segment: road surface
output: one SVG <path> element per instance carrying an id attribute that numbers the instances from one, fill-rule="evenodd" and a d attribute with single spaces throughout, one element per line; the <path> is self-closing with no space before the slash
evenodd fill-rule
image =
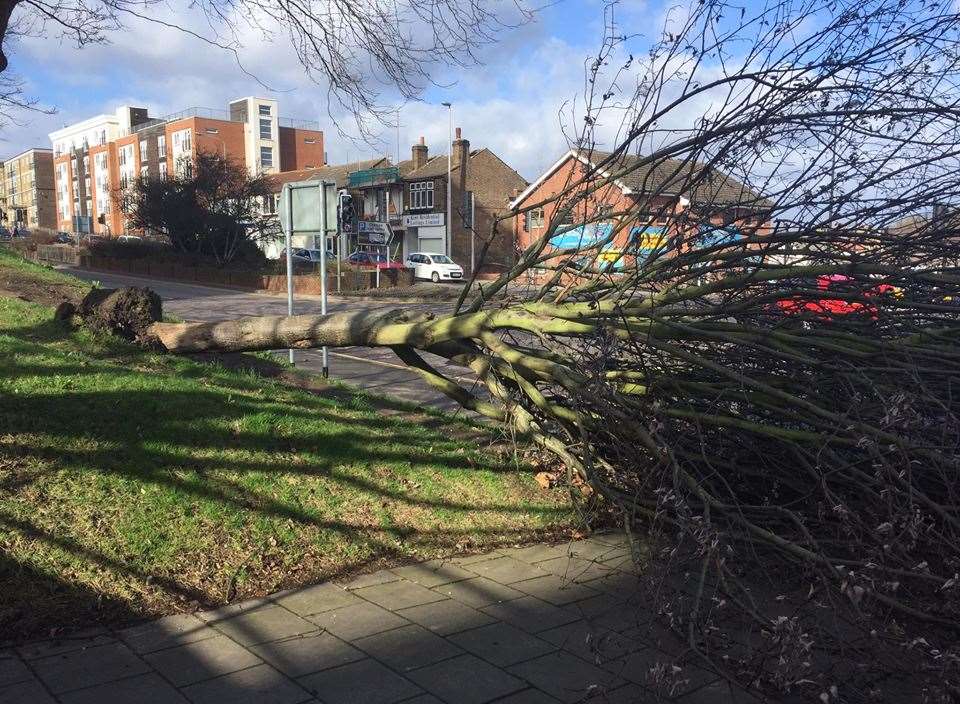
<path id="1" fill-rule="evenodd" d="M 71 274 L 89 281 L 97 281 L 105 288 L 128 286 L 149 287 L 161 296 L 165 312 L 187 321 L 209 321 L 261 315 L 285 315 L 287 311 L 287 297 L 261 293 L 252 293 L 114 273 L 71 269 Z M 392 351 L 380 348 L 350 347 L 330 351 L 329 369 L 331 377 L 373 393 L 387 395 L 417 404 L 449 411 L 459 408 L 456 403 L 431 388 L 417 375 L 405 367 Z M 329 299 L 327 312 L 380 308 L 393 306 L 442 313 L 450 309 L 451 303 L 421 304 L 360 301 L 344 297 Z M 321 350 L 296 350 L 296 366 L 320 373 L 322 369 Z M 430 360 L 439 365 L 444 374 L 470 385 L 475 381 L 466 369 L 441 363 L 442 359 L 434 357 Z M 318 297 L 295 299 L 295 314 L 319 314 L 321 305 Z M 278 353 L 286 360 L 286 351 Z"/>

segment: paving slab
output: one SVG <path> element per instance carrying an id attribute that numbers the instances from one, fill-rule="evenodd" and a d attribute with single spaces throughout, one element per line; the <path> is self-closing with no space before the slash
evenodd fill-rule
<path id="1" fill-rule="evenodd" d="M 4 704 L 56 704 L 56 702 L 48 693 L 39 681 L 33 680 L 0 687 L 0 701 Z"/>
<path id="2" fill-rule="evenodd" d="M 586 621 L 578 621 L 539 633 L 540 638 L 566 651 L 574 654 L 594 664 L 601 666 L 618 660 L 644 647 L 638 640 L 630 636 L 596 626 Z"/>
<path id="3" fill-rule="evenodd" d="M 553 574 L 547 574 L 543 576 L 515 583 L 511 586 L 529 595 L 534 596 L 558 606 L 563 606 L 595 596 L 599 593 L 590 586 L 574 582 Z"/>
<path id="4" fill-rule="evenodd" d="M 402 704 L 445 704 L 441 700 L 430 694 L 423 694 L 414 697 L 411 699 L 404 699 Z"/>
<path id="5" fill-rule="evenodd" d="M 392 570 L 393 573 L 403 578 L 426 587 L 432 587 L 473 578 L 476 574 L 450 561 L 440 560 L 434 560 L 418 564 L 403 567 Z"/>
<path id="6" fill-rule="evenodd" d="M 108 644 L 54 655 L 32 661 L 31 665 L 41 681 L 55 694 L 100 684 L 149 671 L 149 666 L 121 642 Z"/>
<path id="7" fill-rule="evenodd" d="M 514 558 L 530 564 L 534 564 L 559 557 L 563 557 L 569 555 L 569 543 L 562 543 L 554 545 L 539 544 L 518 548 L 512 548 L 500 551 Z"/>
<path id="8" fill-rule="evenodd" d="M 472 653 L 497 666 L 505 667 L 538 657 L 556 650 L 556 646 L 506 623 L 499 622 L 450 636 L 449 639 L 463 649 Z"/>
<path id="9" fill-rule="evenodd" d="M 612 546 L 605 542 L 594 538 L 588 538 L 588 539 L 573 541 L 568 545 L 568 554 L 572 557 L 603 562 L 616 558 L 620 558 L 630 555 L 629 547 L 622 545 Z"/>
<path id="10" fill-rule="evenodd" d="M 497 701 L 497 704 L 558 704 L 559 700 L 546 694 L 540 690 L 533 688 L 520 691 Z M 599 700 L 590 704 L 602 704 Z"/>
<path id="11" fill-rule="evenodd" d="M 260 597 L 222 606 L 209 610 L 197 612 L 196 615 L 200 619 L 210 623 L 242 614 L 265 608 L 269 608 L 276 605 L 267 597 Z"/>
<path id="12" fill-rule="evenodd" d="M 357 647 L 395 670 L 403 672 L 428 665 L 461 654 L 463 651 L 453 643 L 417 625 L 410 625 L 354 641 Z"/>
<path id="13" fill-rule="evenodd" d="M 422 626 L 433 632 L 444 636 L 496 622 L 494 618 L 476 609 L 451 599 L 446 599 L 442 601 L 422 605 L 398 611 L 398 615 Z"/>
<path id="14" fill-rule="evenodd" d="M 279 606 L 271 606 L 266 608 L 258 609 L 212 622 L 213 627 L 240 643 L 248 646 L 312 632 L 319 628 L 314 624 Z"/>
<path id="15" fill-rule="evenodd" d="M 322 670 L 342 665 L 365 658 L 365 654 L 345 642 L 325 631 L 313 634 L 255 646 L 250 649 L 253 653 L 264 660 L 283 673 L 294 678 Z"/>
<path id="16" fill-rule="evenodd" d="M 354 594 L 387 609 L 396 610 L 442 600 L 443 596 L 425 587 L 405 580 L 385 583 L 354 590 Z"/>
<path id="17" fill-rule="evenodd" d="M 598 561 L 571 556 L 564 556 L 538 563 L 537 567 L 569 580 L 579 582 L 585 582 L 619 573 L 615 568 Z"/>
<path id="18" fill-rule="evenodd" d="M 305 689 L 315 695 L 326 704 L 393 704 L 410 698 L 422 692 L 419 686 L 392 671 L 375 660 L 367 659 L 310 675 L 297 680 Z"/>
<path id="19" fill-rule="evenodd" d="M 191 614 L 177 614 L 144 624 L 125 629 L 118 633 L 119 638 L 136 652 L 142 654 L 218 636 L 220 634 L 204 622 Z"/>
<path id="20" fill-rule="evenodd" d="M 503 584 L 510 584 L 546 575 L 547 573 L 535 566 L 509 556 L 502 556 L 494 559 L 470 564 L 468 568 L 479 575 Z"/>
<path id="21" fill-rule="evenodd" d="M 371 603 L 364 602 L 353 606 L 349 606 L 315 615 L 309 618 L 313 623 L 340 638 L 351 641 L 410 624 L 407 620 L 390 611 Z"/>
<path id="22" fill-rule="evenodd" d="M 262 664 L 257 666 L 186 687 L 183 692 L 193 704 L 301 704 L 312 699 L 311 695 L 304 689 L 268 665 Z"/>
<path id="23" fill-rule="evenodd" d="M 505 621 L 526 631 L 533 633 L 550 629 L 577 620 L 576 614 L 565 609 L 555 606 L 535 597 L 526 596 L 522 598 L 484 607 L 481 610 L 499 620 Z"/>
<path id="24" fill-rule="evenodd" d="M 612 691 L 626 684 L 623 680 L 566 652 L 559 651 L 508 668 L 509 672 L 526 680 L 547 693 L 564 702 L 578 702 L 589 696 L 600 697 L 605 691 Z"/>
<path id="25" fill-rule="evenodd" d="M 57 638 L 27 643 L 21 645 L 16 648 L 17 653 L 26 660 L 30 660 L 108 644 L 115 643 L 116 639 L 101 628 L 91 632 L 81 632 Z"/>
<path id="26" fill-rule="evenodd" d="M 33 675 L 23 661 L 12 651 L 0 652 L 0 687 L 32 679 Z"/>
<path id="27" fill-rule="evenodd" d="M 452 598 L 474 607 L 482 607 L 522 597 L 524 593 L 508 586 L 484 577 L 478 577 L 471 579 L 457 582 L 433 588 L 436 592 L 444 596 Z"/>
<path id="28" fill-rule="evenodd" d="M 346 580 L 335 582 L 345 589 L 350 590 L 359 589 L 371 586 L 399 580 L 399 576 L 388 570 L 382 570 L 373 573 L 358 575 Z"/>
<path id="29" fill-rule="evenodd" d="M 61 704 L 129 704 L 142 702 L 152 704 L 189 704 L 188 700 L 174 687 L 153 672 L 143 675 L 112 682 L 65 694 L 59 696 Z"/>
<path id="30" fill-rule="evenodd" d="M 296 614 L 304 617 L 359 603 L 360 599 L 339 585 L 330 583 L 325 583 L 300 589 L 283 591 L 272 596 L 270 600 Z"/>
<path id="31" fill-rule="evenodd" d="M 155 669 L 177 686 L 184 686 L 260 664 L 261 660 L 255 655 L 226 636 L 219 635 L 213 638 L 195 642 L 145 655 L 144 659 Z"/>
<path id="32" fill-rule="evenodd" d="M 525 688 L 527 683 L 472 655 L 467 654 L 407 673 L 409 678 L 424 689 L 445 701 L 458 704 L 485 704 L 501 697 Z"/>

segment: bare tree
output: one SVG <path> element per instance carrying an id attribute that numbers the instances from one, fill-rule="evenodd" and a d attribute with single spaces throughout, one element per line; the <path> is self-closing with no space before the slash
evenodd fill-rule
<path id="1" fill-rule="evenodd" d="M 166 17 L 167 5 L 155 0 L 0 0 L 0 73 L 7 71 L 8 58 L 4 50 L 13 36 L 60 37 L 79 46 L 109 42 L 110 35 L 134 20 L 148 21 L 172 31 L 182 31 L 217 48 L 232 53 L 242 71 L 239 37 L 244 30 L 254 29 L 265 41 L 280 41 L 291 44 L 306 74 L 328 89 L 328 111 L 339 105 L 353 115 L 365 136 L 370 125 L 394 118 L 396 106 L 384 105 L 383 92 L 398 93 L 401 99 L 419 99 L 438 65 L 468 65 L 476 62 L 478 49 L 496 40 L 499 32 L 530 20 L 533 13 L 517 0 L 495 7 L 484 0 L 441 0 L 425 3 L 396 0 L 358 3 L 348 0 L 202 0 L 189 6 L 200 10 L 208 26 L 199 29 Z"/>
<path id="2" fill-rule="evenodd" d="M 960 482 L 957 384 L 960 379 L 960 217 L 951 210 L 960 195 L 960 17 L 948 0 L 774 0 L 754 9 L 701 0 L 676 9 L 662 37 L 644 57 L 624 56 L 624 32 L 612 22 L 599 54 L 590 63 L 573 146 L 583 158 L 560 193 L 518 203 L 521 217 L 545 207 L 549 222 L 504 275 L 446 316 L 376 311 L 151 326 L 158 343 L 173 352 L 357 345 L 390 347 L 431 385 L 553 455 L 594 487 L 596 500 L 617 507 L 631 532 L 643 525 L 651 558 L 646 574 L 663 578 L 651 602 L 702 661 L 763 698 L 778 700 L 790 691 L 823 701 L 956 701 L 960 687 Z M 436 356 L 470 368 L 483 386 L 480 393 L 440 373 Z M 662 236 L 648 236 L 655 221 L 664 222 Z M 630 194 L 606 209 L 613 193 Z"/>

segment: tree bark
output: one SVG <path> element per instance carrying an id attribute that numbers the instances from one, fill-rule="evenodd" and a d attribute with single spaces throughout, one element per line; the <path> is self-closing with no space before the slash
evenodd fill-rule
<path id="1" fill-rule="evenodd" d="M 250 317 L 207 323 L 154 323 L 148 333 L 168 351 L 179 353 L 213 350 L 233 352 L 294 348 L 362 346 L 386 346 L 404 342 L 397 333 L 397 326 L 405 327 L 431 320 L 430 314 L 413 314 L 398 310 L 378 311 L 366 310 L 322 315 L 277 316 Z"/>

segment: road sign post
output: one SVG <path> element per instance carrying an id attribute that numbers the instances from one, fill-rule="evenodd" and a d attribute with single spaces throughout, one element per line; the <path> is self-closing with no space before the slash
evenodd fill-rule
<path id="1" fill-rule="evenodd" d="M 292 246 L 294 237 L 304 236 L 315 244 L 318 238 L 321 243 L 321 313 L 327 314 L 326 254 L 328 234 L 336 232 L 336 188 L 334 183 L 312 180 L 284 184 L 280 217 L 286 239 L 287 268 L 288 315 L 294 315 Z M 325 346 L 322 350 L 324 378 L 329 376 L 328 351 Z M 290 348 L 289 353 L 290 362 L 294 363 L 294 351 Z"/>

